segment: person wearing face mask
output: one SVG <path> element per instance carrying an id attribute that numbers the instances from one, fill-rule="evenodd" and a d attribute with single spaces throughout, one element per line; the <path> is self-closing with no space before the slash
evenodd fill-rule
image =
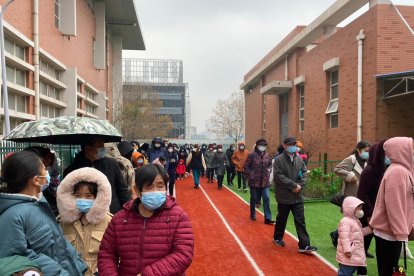
<path id="1" fill-rule="evenodd" d="M 296 154 L 297 150 L 296 145 L 297 140 L 293 137 L 288 137 L 283 140 L 283 145 L 285 149 L 284 153 L 278 156 L 275 160 L 273 166 L 273 175 L 274 179 L 276 200 L 278 204 L 278 211 L 274 233 L 273 242 L 278 246 L 284 247 L 285 243 L 283 239 L 285 232 L 286 224 L 289 215 L 291 211 L 295 221 L 295 225 L 299 241 L 299 253 L 308 253 L 318 250 L 315 246 L 310 245 L 310 239 L 306 227 L 304 212 L 304 208 L 303 187 L 305 186 L 307 178 L 306 174 L 307 168 L 302 159 Z"/>
<path id="2" fill-rule="evenodd" d="M 233 186 L 233 181 L 236 175 L 236 172 L 235 167 L 231 159 L 234 153 L 234 145 L 230 145 L 230 146 L 226 151 L 226 162 L 227 182 L 228 186 Z"/>
<path id="3" fill-rule="evenodd" d="M 217 152 L 214 153 L 214 157 L 216 161 L 218 166 L 216 170 L 218 186 L 218 189 L 221 190 L 222 188 L 224 176 L 226 171 L 227 161 L 226 154 L 223 152 L 222 145 L 217 145 Z"/>
<path id="4" fill-rule="evenodd" d="M 414 208 L 414 179 L 413 175 L 414 149 L 414 143 L 412 137 L 395 137 L 387 140 L 384 144 L 385 155 L 390 159 L 391 163 L 385 172 L 380 185 L 372 216 L 370 221 L 370 225 L 373 229 L 376 246 L 376 257 L 379 276 L 384 276 L 393 275 L 393 267 L 398 267 L 398 263 L 402 247 L 408 240 L 413 238 L 414 232 L 413 226 L 414 222 L 413 210 Z"/>
<path id="5" fill-rule="evenodd" d="M 235 166 L 236 172 L 237 174 L 238 190 L 241 190 L 241 186 L 243 182 L 243 192 L 247 192 L 246 180 L 246 176 L 243 173 L 244 167 L 244 163 L 249 155 L 249 151 L 246 149 L 245 144 L 242 140 L 238 144 L 238 149 L 234 152 L 232 158 L 231 156 L 231 160 Z"/>
<path id="6" fill-rule="evenodd" d="M 390 165 L 389 160 L 385 153 L 383 146 L 386 140 L 385 140 L 371 146 L 369 150 L 369 158 L 367 164 L 361 173 L 357 197 L 364 202 L 363 209 L 365 216 L 360 220 L 363 227 L 368 226 L 372 216 L 375 204 L 381 181 L 388 166 Z M 364 237 L 364 242 L 366 255 L 369 259 L 375 257 L 368 252 L 373 237 L 373 233 Z M 357 274 L 364 275 L 368 275 L 365 267 L 363 270 L 359 269 Z"/>
<path id="7" fill-rule="evenodd" d="M 128 275 L 184 275 L 185 271 L 191 264 L 194 252 L 194 237 L 192 227 L 187 214 L 178 205 L 175 199 L 167 194 L 168 175 L 160 165 L 150 164 L 140 169 L 136 175 L 135 186 L 138 197 L 124 205 L 124 209 L 113 217 L 106 230 L 100 248 L 98 262 L 99 276 Z"/>
<path id="8" fill-rule="evenodd" d="M 168 157 L 168 153 L 167 148 L 162 145 L 164 145 L 163 141 L 160 137 L 156 137 L 152 140 L 152 144 L 149 150 L 148 151 L 148 157 L 149 163 L 152 163 L 161 156 L 164 157 L 167 162 L 166 166 L 168 167 L 169 163 Z"/>
<path id="9" fill-rule="evenodd" d="M 74 248 L 64 237 L 61 228 L 57 223 L 54 215 L 45 199 L 41 194 L 42 189 L 47 185 L 47 172 L 41 160 L 35 153 L 28 151 L 21 151 L 10 156 L 2 163 L 0 182 L 6 182 L 6 193 L 0 193 L 0 225 L 4 226 L 0 230 L 0 258 L 18 255 L 28 258 L 37 264 L 44 275 L 83 275 L 87 268 L 85 264 Z"/>
<path id="10" fill-rule="evenodd" d="M 352 196 L 350 196 L 345 198 L 343 205 L 343 214 L 344 216 L 339 223 L 338 228 L 339 236 L 336 257 L 336 259 L 339 264 L 338 276 L 351 276 L 360 267 L 367 267 L 364 245 L 364 236 L 368 235 L 372 233 L 372 229 L 367 226 L 363 228 L 359 220 L 364 216 L 364 212 L 362 209 L 363 202 L 357 198 Z"/>
<path id="11" fill-rule="evenodd" d="M 204 155 L 204 157 L 207 169 L 206 171 L 207 179 L 207 183 L 213 183 L 214 171 L 218 164 L 216 159 L 215 158 L 214 148 L 213 144 L 210 144 L 208 148 L 208 149 Z"/>
<path id="12" fill-rule="evenodd" d="M 57 200 L 60 216 L 60 221 L 65 238 L 72 244 L 88 266 L 85 276 L 92 276 L 98 274 L 97 262 L 98 254 L 103 234 L 112 218 L 112 216 L 109 212 L 109 208 L 111 199 L 111 187 L 105 175 L 93 168 L 86 167 L 71 172 L 62 182 L 57 191 Z"/>
<path id="13" fill-rule="evenodd" d="M 244 173 L 248 179 L 248 183 L 250 190 L 250 219 L 254 221 L 256 220 L 256 204 L 260 198 L 263 198 L 263 205 L 265 216 L 264 224 L 269 224 L 275 224 L 274 223 L 270 209 L 270 205 L 269 190 L 270 184 L 269 179 L 271 166 L 272 162 L 271 158 L 267 152 L 266 153 L 267 141 L 262 138 L 257 140 L 253 152 L 249 154 L 244 164 Z"/>
<path id="14" fill-rule="evenodd" d="M 366 141 L 360 141 L 354 150 L 351 155 L 346 158 L 334 168 L 334 173 L 343 180 L 342 188 L 342 192 L 345 197 L 350 196 L 356 197 L 357 195 L 359 185 L 359 181 L 362 171 L 366 165 L 369 158 L 369 150 L 370 144 Z"/>
<path id="15" fill-rule="evenodd" d="M 104 140 L 95 136 L 81 146 L 81 152 L 79 152 L 70 166 L 64 170 L 63 178 L 64 178 L 71 172 L 77 169 L 85 167 L 92 167 L 100 171 L 107 177 L 111 186 L 112 200 L 111 198 L 110 212 L 114 214 L 123 208 L 121 206 L 131 199 L 131 193 L 126 182 L 126 180 L 122 173 L 117 161 L 114 159 L 106 156 L 106 151 L 104 145 Z"/>
<path id="16" fill-rule="evenodd" d="M 168 156 L 169 164 L 167 170 L 169 177 L 169 183 L 168 188 L 170 197 L 171 196 L 173 196 L 174 192 L 174 187 L 176 179 L 176 170 L 178 162 L 178 157 L 177 153 L 174 148 L 174 147 L 170 142 L 168 145 Z"/>

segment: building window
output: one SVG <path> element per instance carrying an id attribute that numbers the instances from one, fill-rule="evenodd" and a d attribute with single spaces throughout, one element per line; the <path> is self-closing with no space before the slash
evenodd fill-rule
<path id="1" fill-rule="evenodd" d="M 59 28 L 60 18 L 60 0 L 54 0 L 55 4 L 55 25 L 58 29 Z"/>
<path id="2" fill-rule="evenodd" d="M 78 82 L 77 85 L 77 92 L 80 93 L 81 93 L 81 88 L 82 84 Z"/>
<path id="3" fill-rule="evenodd" d="M 339 95 L 339 88 L 338 81 L 339 79 L 338 70 L 333 71 L 329 72 L 330 90 L 330 100 L 327 107 L 326 112 L 330 117 L 330 128 L 338 128 L 338 121 L 339 123 L 338 114 L 339 101 L 338 103 Z"/>
<path id="4" fill-rule="evenodd" d="M 13 110 L 19 112 L 26 113 L 27 111 L 27 100 L 26 96 L 22 96 L 17 94 L 11 93 L 9 91 L 8 96 L 8 106 L 9 110 Z M 3 99 L 1 102 L 1 107 L 3 107 Z"/>
<path id="5" fill-rule="evenodd" d="M 61 93 L 60 89 L 57 88 L 47 84 L 43 82 L 40 82 L 40 93 L 46 96 L 53 98 L 57 100 L 60 100 L 61 98 Z"/>
<path id="6" fill-rule="evenodd" d="M 300 85 L 299 88 L 299 131 L 302 132 L 304 131 L 304 106 L 305 100 L 304 96 L 305 90 L 304 85 Z"/>
<path id="7" fill-rule="evenodd" d="M 48 63 L 42 60 L 40 62 L 40 70 L 45 73 L 54 78 L 57 80 L 59 80 L 60 75 L 60 71 L 52 66 Z"/>
<path id="8" fill-rule="evenodd" d="M 51 106 L 53 105 L 48 105 L 44 103 L 41 103 L 40 108 L 40 110 L 41 116 L 51 118 L 55 118 L 61 116 L 61 109 L 57 107 Z"/>
<path id="9" fill-rule="evenodd" d="M 86 97 L 92 100 L 95 100 L 96 94 L 95 96 L 95 92 L 91 91 L 90 89 L 86 89 Z"/>
<path id="10" fill-rule="evenodd" d="M 338 128 L 339 124 L 339 122 L 338 113 L 334 113 L 336 114 L 331 114 L 330 117 L 330 128 Z"/>
<path id="11" fill-rule="evenodd" d="M 86 104 L 86 112 L 92 114 L 96 115 L 96 107 L 91 105 Z"/>
<path id="12" fill-rule="evenodd" d="M 80 109 L 81 109 L 81 99 L 77 99 L 77 108 Z"/>
<path id="13" fill-rule="evenodd" d="M 8 66 L 6 67 L 7 81 L 8 81 L 12 83 L 24 86 L 26 85 L 26 72 L 13 67 Z"/>
<path id="14" fill-rule="evenodd" d="M 12 55 L 17 57 L 21 59 L 21 60 L 25 60 L 25 47 L 22 46 L 18 44 L 14 41 L 10 40 L 9 38 L 5 37 L 4 44 L 5 42 L 5 50 Z"/>

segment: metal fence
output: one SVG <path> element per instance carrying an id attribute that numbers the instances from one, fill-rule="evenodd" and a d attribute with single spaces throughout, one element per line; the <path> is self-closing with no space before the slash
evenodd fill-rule
<path id="1" fill-rule="evenodd" d="M 73 161 L 75 154 L 80 150 L 80 146 L 68 145 L 56 145 L 36 143 L 17 143 L 9 141 L 3 140 L 0 143 L 0 166 L 4 160 L 6 155 L 11 152 L 17 152 L 21 151 L 26 148 L 32 146 L 43 146 L 48 148 L 55 153 L 58 164 L 59 170 L 61 175 L 63 174 L 63 170 L 70 165 Z"/>

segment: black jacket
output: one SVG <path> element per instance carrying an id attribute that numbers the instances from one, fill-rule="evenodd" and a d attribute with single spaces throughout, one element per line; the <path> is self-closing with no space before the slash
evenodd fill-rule
<path id="1" fill-rule="evenodd" d="M 276 157 L 273 169 L 274 175 L 275 189 L 276 199 L 278 203 L 289 205 L 301 202 L 303 201 L 303 190 L 304 186 L 306 182 L 306 175 L 307 169 L 301 157 L 297 155 L 295 155 L 292 162 L 288 153 L 286 152 Z M 298 183 L 302 188 L 302 190 L 298 193 L 294 193 L 293 191 L 297 186 Z"/>
<path id="2" fill-rule="evenodd" d="M 111 185 L 112 198 L 110 208 L 110 212 L 114 214 L 121 210 L 124 203 L 128 202 L 131 198 L 130 190 L 129 190 L 125 179 L 122 174 L 117 162 L 114 159 L 105 157 L 96 161 L 92 162 L 84 157 L 84 153 L 80 152 L 75 158 L 74 162 L 67 168 L 64 171 L 63 177 L 64 177 L 71 172 L 77 169 L 85 167 L 92 167 L 100 171 L 107 176 L 108 180 Z"/>

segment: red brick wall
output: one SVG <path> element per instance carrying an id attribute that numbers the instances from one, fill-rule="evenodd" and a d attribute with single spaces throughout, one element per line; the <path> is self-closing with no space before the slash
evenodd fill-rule
<path id="1" fill-rule="evenodd" d="M 358 44 L 356 37 L 362 28 L 365 35 L 363 57 L 363 96 L 362 139 L 375 143 L 384 137 L 403 135 L 414 136 L 414 125 L 410 109 L 414 104 L 414 99 L 413 95 L 400 99 L 383 101 L 380 97 L 380 90 L 377 84 L 375 74 L 410 70 L 414 70 L 414 39 L 390 5 L 378 5 L 359 17 L 344 28 L 340 29 L 333 35 L 320 43 L 317 47 L 306 53 L 303 49 L 296 49 L 294 54 L 289 56 L 289 81 L 300 75 L 305 75 L 305 129 L 304 133 L 298 133 L 298 92 L 296 87 L 289 94 L 289 135 L 309 137 L 316 134 L 320 135 L 321 145 L 320 153 L 327 153 L 330 160 L 341 160 L 350 153 L 357 143 L 357 68 Z M 339 129 L 329 129 L 329 118 L 325 113 L 329 100 L 329 74 L 322 70 L 323 63 L 335 57 L 339 57 L 340 61 L 339 72 Z M 279 134 L 279 107 L 274 100 L 273 111 L 267 110 L 267 125 L 274 129 L 267 127 L 266 132 L 271 137 L 275 136 L 274 140 L 280 139 Z M 276 79 L 284 79 L 284 63 L 280 63 L 266 73 L 267 83 Z M 414 7 L 398 7 L 406 19 L 414 26 Z M 246 122 L 246 137 L 249 142 L 257 133 L 251 129 L 250 123 L 261 118 L 249 118 Z M 246 106 L 252 106 L 252 98 L 246 97 Z M 249 114 L 254 117 L 255 111 L 250 110 Z M 316 153 L 314 159 L 318 159 Z"/>

